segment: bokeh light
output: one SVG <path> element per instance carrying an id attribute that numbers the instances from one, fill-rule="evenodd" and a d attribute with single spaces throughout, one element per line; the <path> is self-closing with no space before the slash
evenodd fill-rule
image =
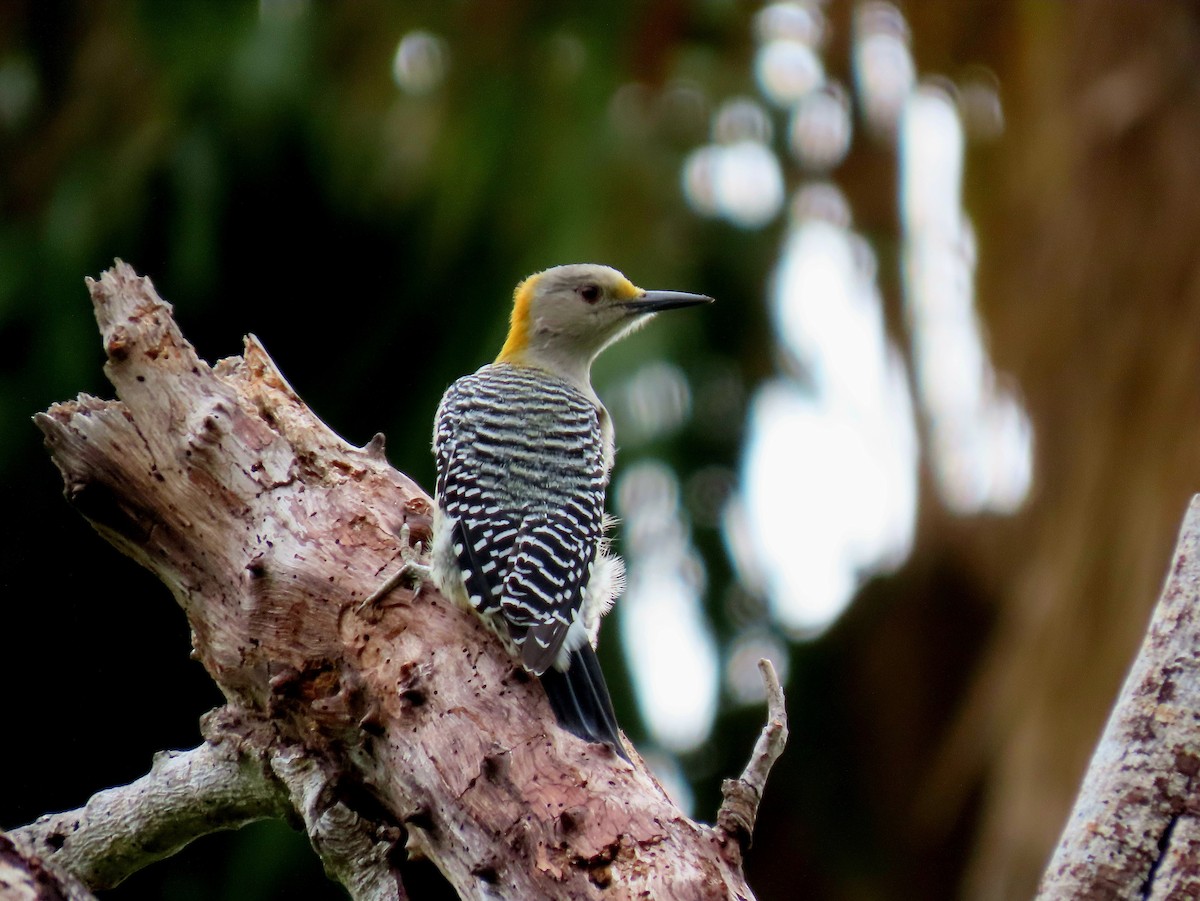
<path id="1" fill-rule="evenodd" d="M 856 90 L 866 124 L 872 133 L 882 136 L 894 135 L 905 100 L 915 84 L 916 70 L 909 44 L 910 39 L 909 28 L 902 14 L 896 6 L 882 0 L 873 0 L 857 6 L 854 21 L 853 59 Z"/>
<path id="2" fill-rule="evenodd" d="M 959 513 L 1012 512 L 1024 501 L 1032 478 L 1032 427 L 1016 396 L 1000 382 L 989 360 L 974 301 L 975 240 L 960 199 L 965 135 L 955 100 L 941 87 L 925 86 L 912 94 L 905 107 L 901 135 L 901 178 L 905 298 L 916 370 L 916 382 L 929 435 L 928 453 L 938 489 L 948 508 Z"/>
<path id="3" fill-rule="evenodd" d="M 740 496 L 726 520 L 727 539 L 744 580 L 766 592 L 775 620 L 798 637 L 818 634 L 844 610 L 864 578 L 903 563 L 911 545 L 916 513 L 917 439 L 906 375 L 899 353 L 886 337 L 872 256 L 859 237 L 845 227 L 822 219 L 804 218 L 794 223 L 782 253 L 770 299 L 779 341 L 808 377 L 802 382 L 784 375 L 771 379 L 757 391 L 749 419 Z M 797 209 L 832 207 L 827 186 L 819 187 L 816 202 L 796 201 Z"/>
<path id="4" fill-rule="evenodd" d="M 642 366 L 610 394 L 610 410 L 616 420 L 623 445 L 629 446 L 666 437 L 680 428 L 690 416 L 692 403 L 690 386 L 682 370 L 670 361 L 658 360 Z"/>
<path id="5" fill-rule="evenodd" d="M 807 171 L 823 172 L 833 168 L 843 161 L 850 147 L 852 132 L 852 121 L 849 98 L 842 85 L 830 83 L 820 90 L 810 92 L 794 106 L 788 131 L 789 146 L 794 157 Z"/>
<path id="6" fill-rule="evenodd" d="M 958 90 L 960 111 L 967 136 L 973 141 L 984 143 L 996 140 L 1004 131 L 1004 113 L 1000 97 L 998 79 L 991 71 L 977 67 L 962 80 Z"/>
<path id="7" fill-rule="evenodd" d="M 729 145 L 710 145 L 700 148 L 689 155 L 684 168 L 684 194 L 694 210 L 710 216 L 721 216 L 736 225 L 747 228 L 759 228 L 770 222 L 780 210 L 784 196 L 784 181 L 778 159 L 768 147 L 755 141 L 746 140 Z"/>
<path id="8" fill-rule="evenodd" d="M 765 97 L 777 105 L 786 108 L 797 102 L 821 85 L 824 79 L 824 72 L 821 59 L 811 46 L 786 38 L 768 41 L 757 53 L 755 67 L 759 86 Z"/>
<path id="9" fill-rule="evenodd" d="M 0 129 L 13 130 L 21 126 L 30 115 L 37 101 L 39 90 L 36 72 L 28 60 L 18 56 L 11 56 L 0 62 Z"/>
<path id="10" fill-rule="evenodd" d="M 754 32 L 759 41 L 765 43 L 775 40 L 790 40 L 815 48 L 823 42 L 826 26 L 825 18 L 820 4 L 815 2 L 796 2 L 789 0 L 789 2 L 776 2 L 765 5 L 754 18 Z"/>
<path id="11" fill-rule="evenodd" d="M 754 628 L 738 634 L 729 645 L 725 670 L 726 687 L 732 700 L 738 705 L 751 705 L 764 703 L 766 695 L 759 664 L 759 660 L 766 659 L 771 661 L 782 684 L 787 682 L 790 666 L 788 646 L 779 636 L 764 628 Z"/>
<path id="12" fill-rule="evenodd" d="M 772 139 L 773 131 L 772 121 L 768 112 L 760 103 L 746 97 L 738 97 L 721 104 L 714 114 L 712 124 L 712 138 L 718 144 L 731 145 L 746 142 L 768 145 Z"/>
<path id="13" fill-rule="evenodd" d="M 768 145 L 772 137 L 773 127 L 768 113 L 759 103 L 745 98 L 736 98 L 723 104 L 713 115 L 712 130 L 714 142 L 696 149 L 686 158 L 683 169 L 683 188 L 686 199 L 695 211 L 707 216 L 722 217 L 736 225 L 746 228 L 758 228 L 767 224 L 778 214 L 784 199 L 784 180 L 779 160 Z"/>
<path id="14" fill-rule="evenodd" d="M 406 93 L 417 96 L 428 94 L 441 84 L 447 73 L 450 61 L 449 50 L 446 42 L 439 37 L 425 30 L 413 30 L 402 36 L 394 56 L 392 72 L 396 84 Z"/>
<path id="15" fill-rule="evenodd" d="M 919 426 L 939 493 L 947 507 L 957 513 L 1010 512 L 1021 504 L 1032 477 L 1032 427 L 1018 400 L 991 367 L 973 299 L 974 239 L 961 200 L 964 155 L 963 115 L 981 140 L 991 139 L 1004 127 L 997 86 L 985 70 L 972 72 L 957 95 L 918 86 L 909 26 L 898 6 L 885 0 L 869 0 L 854 7 L 851 55 L 855 96 L 827 77 L 819 53 L 826 27 L 820 6 L 802 3 L 768 3 L 755 18 L 755 74 L 762 96 L 788 116 L 786 145 L 802 176 L 826 176 L 847 157 L 853 136 L 852 106 L 859 106 L 867 132 L 897 142 L 904 242 L 902 260 L 907 333 L 915 372 L 910 381 L 902 355 L 886 335 L 874 251 L 851 227 L 851 210 L 842 192 L 830 181 L 808 181 L 795 191 L 790 207 L 792 221 L 768 300 L 775 328 L 780 372 L 759 387 L 750 406 L 739 491 L 732 492 L 722 516 L 726 540 L 744 586 L 766 597 L 774 620 L 795 635 L 817 635 L 842 612 L 866 577 L 898 567 L 910 550 L 916 521 Z M 719 107 L 712 124 L 713 143 L 696 149 L 684 163 L 684 194 L 696 212 L 759 228 L 778 215 L 786 178 L 770 144 L 774 126 L 766 106 L 736 97 Z"/>
<path id="16" fill-rule="evenodd" d="M 656 459 L 642 459 L 626 466 L 617 483 L 616 506 L 623 523 L 624 548 L 628 570 L 627 588 L 619 607 L 620 635 L 633 678 L 638 704 L 650 734 L 656 743 L 673 753 L 692 750 L 708 739 L 717 711 L 719 662 L 716 642 L 701 603 L 706 581 L 703 563 L 691 542 L 690 531 L 681 508 L 679 482 L 671 468 Z"/>

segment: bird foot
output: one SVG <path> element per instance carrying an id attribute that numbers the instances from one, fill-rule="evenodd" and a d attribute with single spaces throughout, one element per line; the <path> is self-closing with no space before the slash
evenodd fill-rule
<path id="1" fill-rule="evenodd" d="M 421 562 L 424 552 L 423 542 L 410 543 L 410 528 L 406 522 L 402 527 L 399 534 L 401 565 L 399 569 L 385 580 L 383 584 L 359 604 L 357 612 L 361 613 L 368 608 L 374 607 L 396 588 L 402 584 L 409 583 L 414 590 L 414 596 L 419 594 L 424 583 L 432 579 L 432 571 L 429 565 Z"/>

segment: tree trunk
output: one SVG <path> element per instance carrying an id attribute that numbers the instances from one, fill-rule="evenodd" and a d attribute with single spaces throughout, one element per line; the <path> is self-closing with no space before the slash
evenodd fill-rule
<path id="1" fill-rule="evenodd" d="M 1147 635 L 1095 752 L 1064 833 L 1044 875 L 1036 898 L 1042 901 L 1064 898 L 1137 898 L 1150 900 L 1200 897 L 1200 828 L 1196 798 L 1197 776 L 1200 772 L 1200 604 L 1200 497 L 1194 496 L 1180 534 L 1174 560 Z"/>

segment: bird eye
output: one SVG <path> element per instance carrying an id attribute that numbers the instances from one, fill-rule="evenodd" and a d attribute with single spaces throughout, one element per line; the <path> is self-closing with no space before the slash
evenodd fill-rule
<path id="1" fill-rule="evenodd" d="M 584 301 L 590 304 L 597 302 L 600 297 L 600 288 L 594 284 L 583 285 L 579 290 L 579 294 Z"/>

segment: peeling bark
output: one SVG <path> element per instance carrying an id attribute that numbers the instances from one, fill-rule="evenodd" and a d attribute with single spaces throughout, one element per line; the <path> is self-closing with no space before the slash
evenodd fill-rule
<path id="1" fill-rule="evenodd" d="M 120 261 L 97 282 L 88 280 L 118 401 L 81 396 L 35 417 L 65 483 L 66 496 L 106 539 L 156 573 L 170 588 L 191 624 L 195 653 L 225 695 L 228 707 L 205 723 L 210 746 L 251 741 L 270 781 L 305 825 L 329 872 L 359 898 L 404 897 L 392 860 L 396 843 L 431 859 L 464 898 L 751 899 L 741 869 L 741 836 L 694 822 L 678 811 L 640 760 L 628 764 L 603 745 L 587 744 L 557 728 L 540 686 L 519 669 L 477 619 L 452 605 L 433 589 L 398 588 L 376 607 L 359 605 L 399 563 L 401 528 L 417 542 L 429 539 L 431 501 L 413 482 L 386 464 L 381 438 L 362 448 L 350 446 L 311 414 L 252 336 L 243 355 L 209 366 L 194 353 L 150 283 Z"/>

